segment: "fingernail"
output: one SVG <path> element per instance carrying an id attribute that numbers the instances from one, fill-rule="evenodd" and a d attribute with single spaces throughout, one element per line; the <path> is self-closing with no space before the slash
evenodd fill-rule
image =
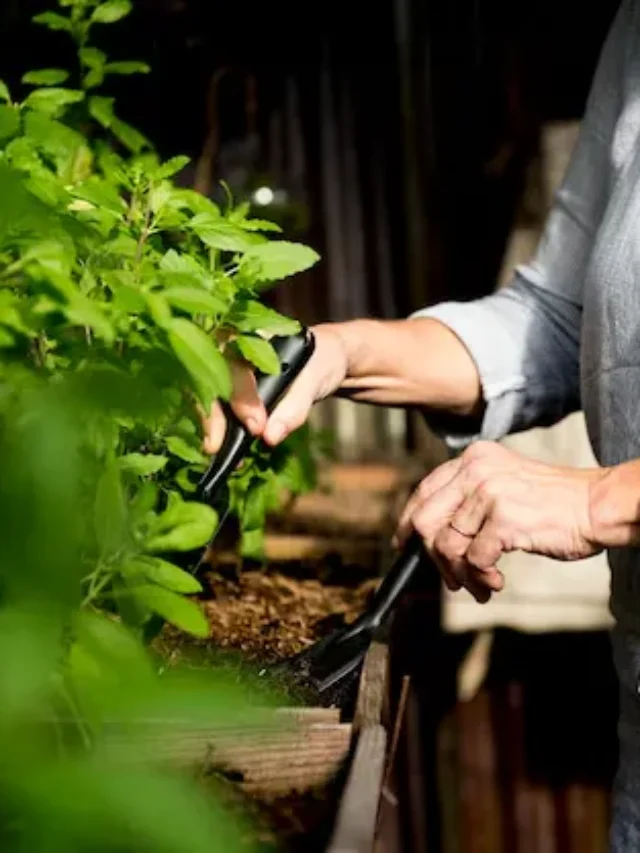
<path id="1" fill-rule="evenodd" d="M 283 440 L 288 432 L 285 424 L 279 421 L 276 421 L 270 425 L 267 436 L 270 443 L 276 444 Z"/>
<path id="2" fill-rule="evenodd" d="M 247 427 L 252 434 L 257 434 L 259 430 L 259 422 L 253 417 L 248 417 L 246 423 Z"/>

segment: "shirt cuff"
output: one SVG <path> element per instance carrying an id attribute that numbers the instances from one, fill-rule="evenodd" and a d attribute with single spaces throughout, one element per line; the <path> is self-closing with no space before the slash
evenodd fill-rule
<path id="1" fill-rule="evenodd" d="M 440 321 L 458 337 L 468 350 L 478 369 L 485 406 L 481 422 L 461 421 L 452 427 L 448 422 L 444 425 L 439 416 L 427 415 L 427 420 L 434 431 L 443 438 L 451 449 L 459 451 L 476 439 L 493 440 L 501 439 L 517 427 L 525 400 L 525 376 L 511 369 L 518 360 L 513 358 L 513 354 L 521 348 L 510 333 L 508 326 L 497 317 L 495 312 L 481 301 L 465 303 L 445 302 L 413 313 L 410 318 L 427 317 Z"/>

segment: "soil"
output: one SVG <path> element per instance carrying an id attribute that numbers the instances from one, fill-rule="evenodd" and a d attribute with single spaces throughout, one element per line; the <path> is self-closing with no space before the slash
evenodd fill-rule
<path id="1" fill-rule="evenodd" d="M 328 583 L 317 578 L 297 577 L 276 569 L 244 570 L 236 577 L 211 572 L 205 578 L 204 606 L 211 626 L 210 638 L 203 642 L 186 640 L 183 634 L 167 626 L 163 633 L 162 652 L 169 655 L 173 664 L 186 661 L 195 646 L 201 651 L 241 653 L 244 660 L 268 664 L 297 653 L 332 631 L 353 621 L 364 609 L 378 582 L 376 578 L 352 576 L 347 584 Z"/>

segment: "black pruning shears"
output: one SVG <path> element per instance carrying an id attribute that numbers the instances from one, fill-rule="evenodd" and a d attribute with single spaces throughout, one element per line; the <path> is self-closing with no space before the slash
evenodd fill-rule
<path id="1" fill-rule="evenodd" d="M 210 548 L 229 515 L 228 482 L 230 476 L 246 457 L 255 438 L 233 412 L 230 406 L 226 402 L 222 404 L 226 419 L 226 430 L 222 445 L 199 482 L 196 493 L 198 500 L 211 506 L 219 514 L 216 529 L 206 546 L 198 553 L 199 557 L 186 569 L 196 576 L 207 563 Z M 256 386 L 258 394 L 268 413 L 271 413 L 310 359 L 315 349 L 315 338 L 308 329 L 302 328 L 299 333 L 289 336 L 276 336 L 270 341 L 280 361 L 280 372 L 273 376 L 256 371 Z M 151 642 L 163 627 L 164 621 L 160 616 L 153 616 L 145 625 L 143 633 L 146 641 Z M 175 562 L 184 562 L 184 555 L 178 555 Z"/>

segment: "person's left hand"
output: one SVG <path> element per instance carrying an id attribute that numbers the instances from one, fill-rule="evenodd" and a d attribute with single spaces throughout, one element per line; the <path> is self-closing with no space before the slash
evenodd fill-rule
<path id="1" fill-rule="evenodd" d="M 422 537 L 427 550 L 438 566 L 447 586 L 454 590 L 464 586 L 480 601 L 487 601 L 493 592 L 502 589 L 504 578 L 497 566 L 500 555 L 519 549 L 563 560 L 576 560 L 590 556 L 603 550 L 595 541 L 589 507 L 591 487 L 606 474 L 606 469 L 579 469 L 558 467 L 534 461 L 493 442 L 475 442 L 459 457 L 440 466 L 424 479 L 409 501 L 400 519 L 395 539 L 397 545 L 403 544 L 414 528 Z"/>

